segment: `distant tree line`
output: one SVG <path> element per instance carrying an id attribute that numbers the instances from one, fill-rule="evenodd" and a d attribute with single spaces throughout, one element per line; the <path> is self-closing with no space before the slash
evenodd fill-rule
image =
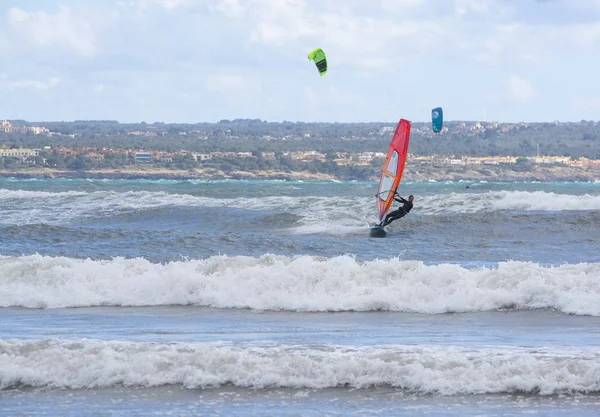
<path id="1" fill-rule="evenodd" d="M 90 121 L 30 123 L 23 121 L 10 121 L 16 125 L 21 124 L 43 126 L 59 134 L 52 136 L 35 135 L 30 132 L 24 134 L 0 133 L 0 144 L 16 147 L 40 148 L 47 146 L 135 149 L 154 150 L 172 152 L 183 150 L 200 153 L 222 152 L 274 152 L 315 150 L 322 153 L 335 152 L 385 152 L 390 141 L 395 123 L 302 123 L 284 122 L 276 123 L 257 120 L 238 119 L 234 120 L 223 120 L 217 123 L 179 124 L 152 123 L 122 124 L 115 121 Z M 576 123 L 482 124 L 483 128 L 475 129 L 475 122 L 446 122 L 448 131 L 442 134 L 433 134 L 426 123 L 414 123 L 411 136 L 410 153 L 417 155 L 464 156 L 498 156 L 502 155 L 519 157 L 536 156 L 538 149 L 542 155 L 581 157 L 600 160 L 600 123 L 583 121 Z"/>
<path id="2" fill-rule="evenodd" d="M 186 170 L 197 168 L 213 168 L 218 169 L 229 175 L 237 171 L 245 171 L 249 172 L 263 170 L 286 172 L 305 172 L 329 174 L 342 179 L 367 179 L 377 175 L 381 168 L 382 160 L 374 160 L 369 166 L 339 165 L 334 160 L 304 162 L 292 159 L 280 152 L 276 153 L 275 159 L 264 159 L 261 152 L 254 152 L 253 156 L 244 158 L 234 157 L 216 157 L 210 160 L 198 162 L 190 155 L 175 155 L 172 162 L 162 162 L 156 161 L 148 164 L 138 163 L 137 166 L 148 166 L 159 168 Z M 27 158 L 24 162 L 21 158 L 11 157 L 0 158 L 0 168 L 17 170 L 31 166 L 45 166 L 60 170 L 85 171 L 104 168 L 119 169 L 134 165 L 134 161 L 123 154 L 105 154 L 104 159 L 93 159 L 82 154 L 63 157 L 51 152 L 41 152 L 39 156 Z"/>

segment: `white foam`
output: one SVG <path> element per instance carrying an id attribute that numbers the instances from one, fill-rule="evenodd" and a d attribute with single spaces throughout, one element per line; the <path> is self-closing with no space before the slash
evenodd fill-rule
<path id="1" fill-rule="evenodd" d="M 182 194 L 171 194 L 163 192 L 150 192 L 144 191 L 119 193 L 110 191 L 86 192 L 63 192 L 59 193 L 0 190 L 0 223 L 7 224 L 22 225 L 43 223 L 53 225 L 68 224 L 76 220 L 114 216 L 145 211 L 165 207 L 197 207 L 220 208 L 224 206 L 232 208 L 251 210 L 272 210 L 299 216 L 301 225 L 291 231 L 297 233 L 329 233 L 341 235 L 363 232 L 369 220 L 375 221 L 372 201 L 364 198 L 358 200 L 339 197 L 314 197 L 310 196 L 298 197 L 277 196 L 271 197 L 223 199 Z"/>
<path id="2" fill-rule="evenodd" d="M 43 223 L 53 225 L 67 224 L 80 219 L 99 218 L 140 212 L 165 207 L 225 207 L 250 210 L 269 210 L 299 216 L 298 225 L 290 229 L 291 233 L 306 234 L 323 233 L 341 235 L 363 233 L 368 224 L 376 222 L 375 197 L 278 196 L 255 198 L 217 198 L 160 192 L 141 191 L 120 193 L 111 191 L 83 192 L 64 192 L 54 193 L 35 191 L 16 191 L 0 190 L 0 223 L 19 225 Z M 426 196 L 418 196 L 410 216 L 427 216 L 451 213 L 476 213 L 518 210 L 531 211 L 600 210 L 600 195 L 570 195 L 547 192 L 498 191 L 485 193 L 455 193 Z"/>
<path id="3" fill-rule="evenodd" d="M 190 389 L 217 387 L 228 384 L 250 388 L 299 388 L 320 389 L 336 387 L 364 388 L 385 385 L 416 393 L 445 395 L 523 392 L 545 394 L 600 393 L 600 356 L 596 349 L 537 349 L 494 347 L 471 349 L 452 346 L 410 346 L 400 345 L 363 347 L 337 346 L 236 345 L 228 343 L 176 343 L 162 344 L 142 342 L 99 341 L 83 339 L 68 341 L 49 340 L 33 341 L 11 340 L 0 341 L 0 389 L 21 386 L 63 388 L 93 388 L 123 386 L 140 386 L 149 387 L 175 384 Z"/>
<path id="4" fill-rule="evenodd" d="M 573 195 L 539 191 L 532 192 L 520 191 L 491 191 L 487 193 L 454 193 L 438 195 L 422 199 L 422 203 L 416 201 L 415 208 L 422 206 L 418 213 L 432 215 L 446 212 L 455 213 L 467 213 L 490 212 L 513 210 L 522 211 L 561 211 L 584 210 L 600 210 L 600 195 Z"/>
<path id="5" fill-rule="evenodd" d="M 176 305 L 194 305 L 221 308 L 247 308 L 260 310 L 315 311 L 368 311 L 379 310 L 430 313 L 485 311 L 506 308 L 528 309 L 551 308 L 567 313 L 600 316 L 600 263 L 586 263 L 555 266 L 544 266 L 528 262 L 503 262 L 496 268 L 486 267 L 471 269 L 452 264 L 426 265 L 421 262 L 395 259 L 361 262 L 349 256 L 326 258 L 307 256 L 292 257 L 265 255 L 258 258 L 242 256 L 217 256 L 206 259 L 155 264 L 143 259 L 86 260 L 33 255 L 21 257 L 0 256 L 0 307 L 52 308 L 108 305 L 127 306 Z"/>
<path id="6" fill-rule="evenodd" d="M 53 225 L 68 223 L 74 220 L 81 219 L 142 211 L 159 207 L 182 205 L 191 205 L 195 202 L 202 204 L 202 197 L 195 197 L 184 195 L 174 195 L 163 192 L 128 192 L 122 193 L 102 191 L 88 193 L 71 191 L 54 193 L 35 191 L 14 191 L 0 190 L 0 202 L 5 209 L 0 214 L 0 223 L 21 225 L 28 224 L 44 223 Z"/>
<path id="7" fill-rule="evenodd" d="M 86 192 L 76 192 L 72 191 L 55 193 L 35 191 L 16 191 L 0 190 L 0 223 L 21 225 L 42 223 L 51 224 L 63 224 L 74 220 L 138 212 L 165 207 L 222 207 L 241 208 L 251 210 L 278 210 L 286 213 L 304 215 L 309 224 L 311 220 L 328 221 L 338 213 L 338 217 L 342 217 L 342 210 L 354 210 L 356 202 L 352 199 L 337 197 L 298 197 L 276 196 L 272 197 L 223 199 L 183 194 L 171 194 L 164 192 L 134 191 L 119 193 L 110 191 Z"/>

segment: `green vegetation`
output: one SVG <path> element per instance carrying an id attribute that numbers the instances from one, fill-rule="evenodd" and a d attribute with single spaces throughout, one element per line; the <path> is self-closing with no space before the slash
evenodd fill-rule
<path id="1" fill-rule="evenodd" d="M 330 174 L 342 179 L 361 179 L 378 176 L 382 160 L 374 158 L 369 165 L 339 165 L 334 161 L 338 152 L 354 155 L 363 152 L 386 152 L 396 123 L 271 123 L 259 120 L 238 119 L 221 121 L 217 123 L 178 124 L 152 123 L 122 124 L 114 121 L 37 122 L 11 121 L 13 127 L 36 126 L 49 129 L 51 135 L 35 135 L 32 131 L 5 133 L 0 131 L 0 145 L 11 148 L 28 148 L 43 149 L 39 157 L 31 157 L 25 160 L 12 157 L 0 158 L 0 168 L 17 169 L 33 165 L 44 165 L 55 168 L 82 171 L 97 168 L 121 168 L 134 165 L 134 151 L 156 151 L 168 153 L 172 156 L 155 162 L 151 166 L 185 170 L 201 167 L 211 167 L 229 174 L 236 171 L 275 171 L 288 172 L 301 171 Z M 532 168 L 527 158 L 536 155 L 539 150 L 542 155 L 581 157 L 600 160 L 600 123 L 583 121 L 578 123 L 524 123 L 514 124 L 500 123 L 446 122 L 442 133 L 433 133 L 429 123 L 413 123 L 410 148 L 411 155 L 459 158 L 463 156 L 518 156 L 517 162 L 504 168 L 516 172 L 527 172 Z M 289 158 L 285 152 L 315 151 L 325 155 L 325 160 L 301 161 Z M 196 161 L 192 154 L 208 154 L 214 152 L 248 152 L 248 156 L 217 156 L 202 162 Z M 465 167 L 453 166 L 445 168 L 448 173 L 462 173 Z M 96 158 L 89 157 L 93 153 L 103 156 Z M 70 148 L 75 152 L 60 152 Z"/>
<path id="2" fill-rule="evenodd" d="M 395 123 L 296 123 L 288 122 L 274 123 L 257 120 L 238 119 L 234 120 L 223 120 L 217 123 L 179 124 L 152 123 L 122 124 L 115 121 L 91 121 L 26 123 L 22 121 L 11 121 L 15 125 L 34 125 L 48 128 L 52 132 L 59 133 L 52 136 L 25 134 L 10 134 L 0 133 L 0 143 L 10 146 L 37 148 L 53 146 L 158 150 L 172 152 L 182 150 L 206 153 L 220 151 L 250 152 L 255 151 L 270 152 L 315 150 L 323 153 L 336 152 L 361 152 L 366 151 L 385 152 L 389 143 Z M 583 121 L 578 123 L 526 123 L 512 124 L 500 123 L 446 122 L 445 126 L 448 130 L 438 134 L 433 133 L 428 123 L 413 123 L 410 150 L 414 155 L 469 156 L 535 156 L 538 144 L 543 155 L 582 157 L 600 160 L 600 123 Z"/>

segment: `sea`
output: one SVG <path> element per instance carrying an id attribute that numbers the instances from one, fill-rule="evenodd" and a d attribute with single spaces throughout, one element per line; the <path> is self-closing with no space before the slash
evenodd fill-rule
<path id="1" fill-rule="evenodd" d="M 370 238 L 369 227 L 376 222 L 376 182 L 345 181 L 60 179 L 0 178 L 0 416 L 596 416 L 600 414 L 600 182 L 401 182 L 400 195 L 415 195 L 414 208 L 408 216 L 389 225 L 386 238 Z"/>

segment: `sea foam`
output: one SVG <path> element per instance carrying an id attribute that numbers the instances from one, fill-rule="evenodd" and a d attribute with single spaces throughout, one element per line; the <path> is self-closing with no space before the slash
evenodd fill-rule
<path id="1" fill-rule="evenodd" d="M 220 198 L 149 191 L 116 192 L 112 191 L 76 192 L 13 191 L 0 189 L 0 223 L 21 225 L 38 223 L 61 224 L 80 219 L 96 218 L 140 212 L 168 207 L 201 207 L 206 208 L 225 207 L 252 210 L 273 210 L 298 215 L 306 219 L 305 224 L 309 226 L 322 222 L 338 221 L 347 217 L 351 220 L 367 221 L 375 216 L 374 197 L 304 196 L 269 196 L 258 198 Z M 452 213 L 479 213 L 503 211 L 545 211 L 600 210 L 600 195 L 572 195 L 538 191 L 533 192 L 517 191 L 491 191 L 486 193 L 457 193 L 417 196 L 414 214 L 427 216 Z"/>
<path id="2" fill-rule="evenodd" d="M 203 389 L 230 385 L 247 388 L 298 388 L 321 389 L 342 387 L 361 388 L 388 386 L 419 394 L 456 395 L 494 393 L 534 393 L 544 395 L 600 392 L 600 356 L 595 349 L 534 349 L 510 347 L 488 347 L 475 350 L 452 346 L 421 346 L 391 345 L 362 347 L 342 346 L 278 345 L 266 346 L 223 343 L 162 343 L 83 340 L 0 340 L 0 390 L 15 387 L 42 387 L 74 389 L 125 386 L 153 387 L 167 385 L 179 385 L 189 389 Z"/>
<path id="3" fill-rule="evenodd" d="M 360 261 L 351 256 L 322 257 L 264 255 L 259 257 L 237 256 L 216 256 L 201 260 L 175 261 L 162 264 L 150 262 L 142 258 L 99 260 L 32 255 L 19 257 L 0 256 L 0 307 L 55 308 L 93 306 L 197 305 L 218 308 L 295 311 L 394 311 L 428 313 L 487 311 L 501 309 L 533 309 L 550 308 L 571 314 L 600 316 L 600 263 L 587 263 L 547 266 L 529 262 L 501 262 L 495 267 L 469 268 L 454 264 L 427 265 L 419 261 L 405 261 L 395 258 L 384 260 Z"/>

